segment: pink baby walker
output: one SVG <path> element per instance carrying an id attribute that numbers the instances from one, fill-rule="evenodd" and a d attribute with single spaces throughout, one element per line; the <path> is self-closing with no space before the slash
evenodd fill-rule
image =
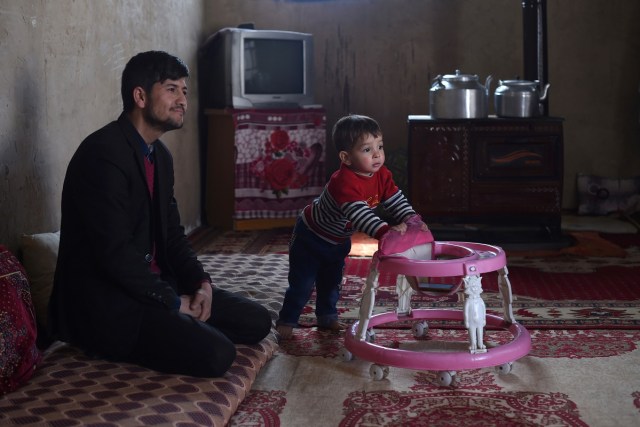
<path id="1" fill-rule="evenodd" d="M 358 321 L 348 328 L 345 335 L 345 347 L 340 351 L 343 360 L 351 360 L 354 356 L 373 362 L 369 371 L 373 379 L 380 380 L 389 375 L 389 366 L 419 370 L 430 370 L 439 371 L 439 383 L 444 386 L 451 385 L 455 380 L 456 371 L 467 369 L 494 367 L 498 373 L 510 373 L 514 361 L 528 354 L 532 345 L 528 331 L 514 319 L 512 309 L 512 296 L 504 252 L 500 247 L 486 244 L 466 242 L 435 242 L 430 232 L 420 231 L 417 225 L 410 224 L 404 235 L 392 230 L 381 239 L 378 251 L 374 254 L 361 301 Z M 374 343 L 373 327 L 402 320 L 416 320 L 412 327 L 413 335 L 417 337 L 424 336 L 428 329 L 427 319 L 446 321 L 462 321 L 468 332 L 468 351 L 415 351 L 385 347 Z M 410 302 L 412 294 L 424 291 L 418 282 L 417 277 L 462 277 L 461 281 L 448 290 L 449 294 L 456 293 L 464 284 L 464 297 L 463 310 L 439 309 L 412 309 Z M 380 270 L 397 274 L 396 292 L 399 296 L 396 311 L 372 315 Z M 504 318 L 486 313 L 485 304 L 480 295 L 482 291 L 481 274 L 498 271 L 498 283 L 503 302 Z M 485 326 L 506 330 L 512 334 L 512 340 L 505 344 L 488 348 L 483 339 Z"/>

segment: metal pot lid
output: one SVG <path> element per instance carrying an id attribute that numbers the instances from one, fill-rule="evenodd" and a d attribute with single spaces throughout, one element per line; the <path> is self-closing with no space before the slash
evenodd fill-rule
<path id="1" fill-rule="evenodd" d="M 442 76 L 442 80 L 448 81 L 451 82 L 463 82 L 478 81 L 479 78 L 478 75 L 466 74 L 462 74 L 460 70 L 456 69 L 454 74 L 446 74 Z"/>
<path id="2" fill-rule="evenodd" d="M 503 80 L 499 81 L 499 86 L 495 90 L 495 95 L 508 95 L 517 96 L 531 94 L 538 94 L 538 81 L 514 80 Z"/>
<path id="3" fill-rule="evenodd" d="M 522 88 L 529 87 L 535 87 L 538 85 L 538 81 L 518 80 L 500 80 L 499 83 L 502 86 L 518 87 Z"/>

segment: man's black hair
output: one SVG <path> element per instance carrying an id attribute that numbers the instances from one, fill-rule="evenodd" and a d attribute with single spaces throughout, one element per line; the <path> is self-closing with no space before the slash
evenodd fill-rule
<path id="1" fill-rule="evenodd" d="M 189 77 L 189 70 L 185 63 L 180 59 L 163 51 L 146 51 L 138 54 L 131 58 L 126 65 L 122 75 L 121 92 L 123 103 L 123 110 L 128 113 L 134 108 L 133 90 L 137 87 L 142 87 L 148 95 L 151 91 L 153 85 L 157 82 L 161 83 L 168 79 L 173 80 Z"/>

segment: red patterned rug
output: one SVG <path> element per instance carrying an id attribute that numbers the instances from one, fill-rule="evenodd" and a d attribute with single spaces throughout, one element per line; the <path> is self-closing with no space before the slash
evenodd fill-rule
<path id="1" fill-rule="evenodd" d="M 309 325 L 294 330 L 293 338 L 279 342 L 279 350 L 260 372 L 247 396 L 229 422 L 229 426 L 509 426 L 636 426 L 640 418 L 640 377 L 636 374 L 640 359 L 639 300 L 545 300 L 518 295 L 514 305 L 515 317 L 531 332 L 532 348 L 528 355 L 514 361 L 512 373 L 500 374 L 492 368 L 469 369 L 456 372 L 451 386 L 440 386 L 438 372 L 390 367 L 388 376 L 378 381 L 370 376 L 371 362 L 360 358 L 347 360 L 343 357 L 344 335 L 319 331 L 313 324 L 313 305 L 304 314 Z M 217 284 L 245 292 L 268 306 L 275 317 L 280 308 L 288 271 L 288 257 L 284 254 L 264 255 L 202 255 L 201 260 Z M 409 328 L 376 328 L 375 346 L 417 351 L 428 357 L 428 352 L 451 347 L 464 351 L 468 345 L 467 330 L 430 321 L 428 335 L 416 339 Z M 364 278 L 356 269 L 348 271 L 341 303 L 341 318 L 355 320 Z M 615 261 L 602 258 L 583 263 L 566 264 L 560 256 L 554 262 L 546 261 L 525 267 L 552 273 L 568 269 L 596 271 Z M 379 291 L 375 310 L 388 311 L 395 306 L 394 288 L 387 286 Z M 510 334 L 502 330 L 487 329 L 484 336 L 489 350 L 510 340 Z M 455 297 L 446 296 L 437 301 L 425 299 L 418 304 L 427 307 L 461 307 Z M 501 303 L 495 292 L 486 291 L 484 295 L 488 311 L 499 314 Z M 636 268 L 638 246 L 627 245 L 627 268 Z M 532 262 L 537 258 L 521 258 L 522 262 Z M 369 266 L 357 263 L 365 273 Z M 519 264 L 512 256 L 509 264 Z"/>
<path id="2" fill-rule="evenodd" d="M 417 371 L 391 367 L 388 377 L 379 381 L 371 379 L 368 373 L 370 363 L 363 360 L 346 361 L 338 356 L 344 341 L 341 336 L 319 332 L 315 328 L 296 330 L 294 339 L 281 343 L 280 352 L 264 370 L 230 422 L 230 426 L 436 426 L 636 426 L 640 418 L 640 381 L 635 371 L 640 359 L 640 331 L 566 331 L 550 330 L 532 332 L 532 349 L 530 354 L 515 362 L 511 374 L 499 374 L 492 369 L 472 369 L 456 373 L 452 386 L 439 386 L 437 372 Z M 408 330 L 381 330 L 376 337 L 376 343 L 391 347 L 416 346 L 434 341 L 464 341 L 466 331 L 430 330 L 429 338 L 414 338 Z"/>
<path id="3" fill-rule="evenodd" d="M 640 424 L 640 378 L 637 373 L 640 360 L 640 241 L 639 235 L 601 235 L 595 239 L 584 237 L 577 247 L 547 253 L 507 251 L 509 275 L 515 298 L 513 308 L 516 319 L 530 331 L 533 347 L 528 355 L 514 362 L 512 373 L 501 375 L 491 368 L 465 370 L 456 373 L 451 386 L 439 385 L 437 372 L 390 367 L 388 377 L 378 381 L 369 374 L 371 363 L 361 359 L 347 361 L 341 357 L 345 340 L 342 335 L 319 331 L 315 326 L 313 298 L 300 319 L 304 327 L 295 329 L 293 339 L 280 342 L 280 349 L 260 373 L 247 396 L 229 422 L 229 426 L 440 426 L 635 426 Z M 242 259 L 229 255 L 228 260 L 213 255 L 211 259 L 229 268 L 210 268 L 232 282 L 246 285 L 256 295 L 280 294 L 286 283 L 287 255 L 272 255 L 264 257 L 264 267 L 253 266 L 249 273 L 233 273 L 240 267 L 231 263 L 259 262 L 258 258 Z M 406 324 L 376 329 L 376 345 L 424 352 L 425 356 L 441 343 L 465 347 L 468 332 L 460 326 L 447 328 L 431 323 L 427 337 L 415 338 Z M 339 308 L 341 318 L 350 323 L 358 318 L 359 300 L 370 263 L 369 257 L 353 257 L 348 260 Z M 373 314 L 392 310 L 396 307 L 395 278 L 382 272 Z M 422 308 L 461 308 L 457 295 L 436 297 L 417 294 L 411 303 Z M 501 304 L 495 274 L 483 277 L 484 298 L 488 312 L 501 315 Z M 286 239 L 273 235 L 264 244 L 256 240 L 240 246 L 260 254 L 273 252 L 286 253 Z M 505 331 L 486 330 L 487 341 L 500 345 L 511 338 Z M 215 254 L 222 247 L 218 244 L 209 247 Z M 277 312 L 280 303 L 274 302 L 271 307 Z"/>

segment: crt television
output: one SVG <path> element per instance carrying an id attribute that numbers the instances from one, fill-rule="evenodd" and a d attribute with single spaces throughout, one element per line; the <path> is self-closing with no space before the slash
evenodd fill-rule
<path id="1" fill-rule="evenodd" d="M 275 30 L 261 30 L 241 28 L 224 28 L 209 37 L 200 50 L 199 57 L 199 75 L 202 98 L 200 102 L 207 108 L 297 108 L 314 104 L 313 73 L 313 35 L 305 33 Z"/>

